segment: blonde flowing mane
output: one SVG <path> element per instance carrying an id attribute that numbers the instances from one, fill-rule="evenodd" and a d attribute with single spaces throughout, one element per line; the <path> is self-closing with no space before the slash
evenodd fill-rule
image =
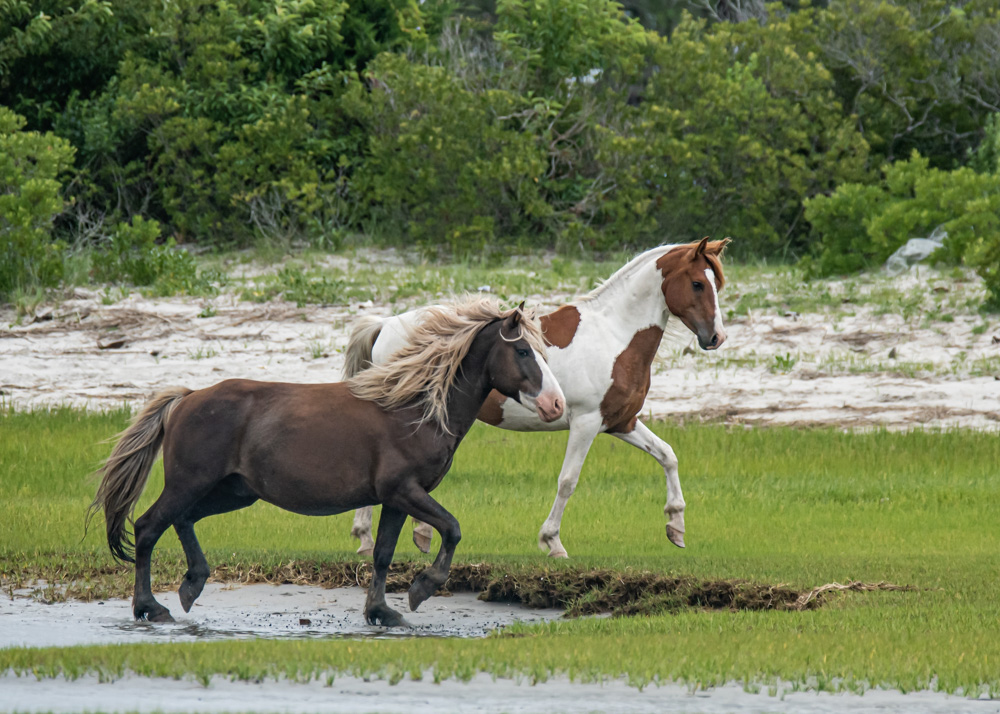
<path id="1" fill-rule="evenodd" d="M 347 381 L 350 391 L 358 398 L 376 402 L 384 408 L 391 409 L 415 402 L 423 406 L 423 415 L 419 422 L 435 421 L 446 433 L 450 433 L 447 421 L 447 394 L 457 375 L 460 366 L 480 330 L 487 325 L 517 312 L 519 308 L 504 310 L 494 297 L 472 296 L 447 305 L 427 308 L 421 313 L 421 323 L 410 332 L 407 346 L 396 353 L 389 364 L 371 366 Z M 532 315 L 522 314 L 517 337 L 503 337 L 509 340 L 523 338 L 539 354 L 545 355 L 544 342 L 540 326 Z"/>

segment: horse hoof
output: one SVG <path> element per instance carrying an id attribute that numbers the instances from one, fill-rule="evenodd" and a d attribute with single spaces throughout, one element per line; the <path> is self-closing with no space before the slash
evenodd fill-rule
<path id="1" fill-rule="evenodd" d="M 386 607 L 371 613 L 366 614 L 366 620 L 369 625 L 389 627 L 411 627 L 411 625 L 397 612 Z"/>
<path id="2" fill-rule="evenodd" d="M 416 531 L 413 531 L 413 542 L 420 551 L 424 553 L 429 553 L 431 546 L 431 537 L 427 536 Z"/>
<path id="3" fill-rule="evenodd" d="M 684 533 L 669 525 L 666 525 L 666 534 L 669 540 L 675 545 L 680 548 L 685 548 Z"/>
<path id="4" fill-rule="evenodd" d="M 154 623 L 171 623 L 175 621 L 167 609 L 161 607 L 161 610 L 152 612 L 148 611 L 134 613 L 136 621 L 144 621 Z"/>
<path id="5" fill-rule="evenodd" d="M 369 557 L 373 556 L 373 547 L 360 546 L 356 552 L 362 556 Z"/>
<path id="6" fill-rule="evenodd" d="M 551 558 L 559 558 L 568 559 L 568 554 L 565 550 L 562 549 L 550 551 L 549 556 Z"/>

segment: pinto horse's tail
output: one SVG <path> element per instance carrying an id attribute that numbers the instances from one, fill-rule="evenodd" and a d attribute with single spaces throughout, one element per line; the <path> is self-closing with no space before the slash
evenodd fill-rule
<path id="1" fill-rule="evenodd" d="M 146 484 L 149 473 L 162 444 L 165 425 L 177 402 L 193 390 L 181 387 L 174 387 L 157 394 L 134 419 L 129 427 L 120 434 L 111 454 L 97 473 L 103 475 L 94 500 L 88 510 L 86 522 L 87 527 L 99 509 L 104 511 L 108 543 L 113 557 L 122 562 L 134 562 L 134 545 L 127 526 L 133 522 L 134 509 Z"/>
<path id="2" fill-rule="evenodd" d="M 382 318 L 375 316 L 365 316 L 357 320 L 349 338 L 348 344 L 345 351 L 345 363 L 342 377 L 345 381 L 371 366 L 373 349 L 382 327 Z"/>

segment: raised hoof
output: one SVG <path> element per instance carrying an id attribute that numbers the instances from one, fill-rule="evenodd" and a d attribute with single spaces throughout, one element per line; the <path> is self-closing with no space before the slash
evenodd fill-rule
<path id="1" fill-rule="evenodd" d="M 669 525 L 666 525 L 666 534 L 669 540 L 675 545 L 680 548 L 685 548 L 684 533 Z"/>
<path id="2" fill-rule="evenodd" d="M 367 547 L 363 545 L 356 550 L 357 554 L 367 557 L 373 556 L 373 547 Z"/>
<path id="3" fill-rule="evenodd" d="M 200 595 L 203 590 L 205 580 L 198 583 L 185 579 L 181 584 L 178 592 L 180 601 L 185 612 L 190 612 L 194 602 Z"/>
<path id="4" fill-rule="evenodd" d="M 411 611 L 416 611 L 419 606 L 433 595 L 437 591 L 438 586 L 422 575 L 416 578 L 408 591 L 409 606 Z"/>
<path id="5" fill-rule="evenodd" d="M 413 542 L 420 551 L 424 553 L 429 553 L 430 551 L 432 541 L 431 537 L 424 534 L 417 530 L 413 530 Z"/>
<path id="6" fill-rule="evenodd" d="M 561 550 L 556 550 L 550 551 L 549 556 L 551 558 L 559 558 L 568 559 L 568 554 L 565 550 L 559 549 Z"/>
<path id="7" fill-rule="evenodd" d="M 384 606 L 365 614 L 368 625 L 390 627 L 412 627 L 398 612 Z"/>

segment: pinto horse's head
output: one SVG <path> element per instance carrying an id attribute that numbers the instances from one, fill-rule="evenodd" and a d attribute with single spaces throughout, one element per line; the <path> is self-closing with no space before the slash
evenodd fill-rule
<path id="1" fill-rule="evenodd" d="M 559 419 L 563 414 L 565 397 L 544 356 L 540 330 L 522 323 L 525 319 L 522 304 L 501 321 L 499 339 L 493 349 L 488 362 L 493 388 L 508 397 L 515 399 L 524 406 L 535 411 L 540 419 L 547 423 Z"/>
<path id="2" fill-rule="evenodd" d="M 661 289 L 669 312 L 677 317 L 697 336 L 700 347 L 705 350 L 715 350 L 726 340 L 726 332 L 723 326 L 718 296 L 725 282 L 720 256 L 729 239 L 711 241 L 706 237 L 699 242 L 676 246 L 659 258 L 656 264 L 662 275 Z"/>

